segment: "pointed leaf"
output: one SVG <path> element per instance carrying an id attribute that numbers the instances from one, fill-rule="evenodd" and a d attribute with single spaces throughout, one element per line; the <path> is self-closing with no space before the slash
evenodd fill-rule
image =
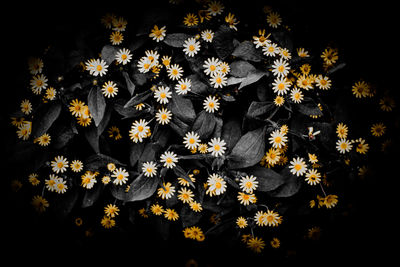
<path id="1" fill-rule="evenodd" d="M 192 131 L 193 131 L 199 134 L 201 140 L 202 139 L 206 139 L 213 133 L 216 123 L 216 119 L 213 113 L 210 113 L 204 110 L 202 110 L 194 122 L 192 129 Z"/>
<path id="2" fill-rule="evenodd" d="M 249 85 L 254 83 L 256 82 L 264 76 L 268 76 L 268 73 L 263 71 L 257 70 L 254 71 L 249 73 L 246 77 L 241 83 L 238 89 L 240 90 L 242 88 Z"/>
<path id="3" fill-rule="evenodd" d="M 285 178 L 285 182 L 275 190 L 268 192 L 269 195 L 273 197 L 289 197 L 294 195 L 300 190 L 302 183 L 302 179 L 296 176 L 291 173 L 288 167 L 286 167 L 286 168 L 282 170 L 281 175 Z"/>
<path id="4" fill-rule="evenodd" d="M 169 102 L 168 105 L 168 109 L 172 111 L 173 116 L 178 118 L 182 121 L 187 124 L 192 124 L 196 117 L 196 114 L 191 100 L 179 95 L 175 94 L 174 94 L 172 98 Z"/>
<path id="5" fill-rule="evenodd" d="M 38 137 L 42 135 L 48 131 L 53 124 L 55 120 L 59 117 L 61 110 L 61 104 L 60 102 L 56 102 L 52 104 L 51 104 L 46 111 L 43 116 L 34 121 L 32 124 L 33 130 L 32 128 L 33 135 L 34 137 Z"/>
<path id="6" fill-rule="evenodd" d="M 91 207 L 98 199 L 103 191 L 104 187 L 104 184 L 97 182 L 97 184 L 91 189 L 86 190 L 83 198 L 81 207 L 84 208 Z"/>
<path id="7" fill-rule="evenodd" d="M 184 169 L 178 165 L 176 165 L 173 169 L 174 173 L 179 177 L 185 179 L 194 189 L 195 187 L 195 186 L 191 179 L 190 178 L 187 174 L 185 170 L 184 172 Z"/>
<path id="8" fill-rule="evenodd" d="M 129 201 L 137 201 L 146 199 L 150 197 L 154 194 L 156 190 L 160 180 L 158 176 L 154 177 L 147 177 L 142 174 L 141 174 L 130 184 L 130 188 L 128 192 L 127 191 L 127 196 L 126 200 Z"/>
<path id="9" fill-rule="evenodd" d="M 253 61 L 256 62 L 260 62 L 263 58 L 263 57 L 260 51 L 255 48 L 253 43 L 250 41 L 246 40 L 239 44 L 235 49 L 232 54 L 233 56 L 241 58 L 245 60 Z"/>
<path id="10" fill-rule="evenodd" d="M 223 25 L 219 27 L 219 29 L 215 32 L 212 43 L 215 50 L 215 51 L 219 57 L 223 60 L 229 56 L 231 55 L 231 54 L 234 49 L 233 40 L 233 34 L 231 29 L 226 25 Z"/>
<path id="11" fill-rule="evenodd" d="M 236 144 L 239 140 L 241 136 L 241 124 L 239 120 L 233 117 L 229 119 L 228 119 L 223 126 L 222 131 L 222 138 L 226 143 L 226 145 L 229 152 Z"/>
<path id="12" fill-rule="evenodd" d="M 88 104 L 89 110 L 92 116 L 96 126 L 98 126 L 103 118 L 105 111 L 106 107 L 106 103 L 103 95 L 100 89 L 96 87 L 93 87 L 90 91 L 88 95 Z"/>
<path id="13" fill-rule="evenodd" d="M 131 96 L 134 94 L 135 89 L 135 85 L 130 78 L 128 73 L 126 71 L 122 72 L 122 73 L 127 85 L 127 88 Z"/>
<path id="14" fill-rule="evenodd" d="M 253 176 L 257 177 L 258 185 L 257 190 L 259 191 L 266 192 L 274 190 L 284 183 L 285 183 L 285 178 L 280 174 L 269 168 L 267 168 L 260 166 L 254 166 L 247 169 L 246 168 L 245 172 L 250 175 L 255 175 Z"/>
<path id="15" fill-rule="evenodd" d="M 228 167 L 232 169 L 245 168 L 254 165 L 260 161 L 264 154 L 265 148 L 265 137 L 266 127 L 262 127 L 255 130 L 248 132 L 240 138 L 228 157 Z"/>
<path id="16" fill-rule="evenodd" d="M 164 39 L 164 43 L 165 43 L 170 46 L 177 48 L 179 48 L 183 47 L 184 41 L 191 37 L 191 35 L 183 33 L 170 33 L 172 34 L 167 34 L 165 38 Z"/>
<path id="17" fill-rule="evenodd" d="M 249 118 L 258 118 L 263 115 L 273 110 L 275 107 L 274 103 L 270 101 L 261 102 L 253 101 L 250 105 L 246 115 Z"/>
<path id="18" fill-rule="evenodd" d="M 245 78 L 248 74 L 253 72 L 256 71 L 256 68 L 250 63 L 246 61 L 242 60 L 238 60 L 231 63 L 230 66 L 231 69 L 230 74 L 238 78 Z"/>
<path id="19" fill-rule="evenodd" d="M 105 62 L 106 60 L 107 65 L 110 65 L 115 59 L 115 55 L 117 54 L 118 50 L 118 48 L 114 46 L 110 45 L 106 45 L 102 48 L 101 53 L 101 57 Z"/>

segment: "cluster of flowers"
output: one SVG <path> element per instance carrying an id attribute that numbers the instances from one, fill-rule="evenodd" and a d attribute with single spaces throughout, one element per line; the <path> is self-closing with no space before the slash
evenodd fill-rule
<path id="1" fill-rule="evenodd" d="M 66 105 L 71 116 L 81 128 L 74 125 L 72 131 L 77 133 L 82 130 L 98 155 L 89 131 L 94 128 L 97 141 L 102 132 L 100 128 L 107 129 L 109 140 L 122 142 L 141 151 L 132 153 L 130 167 L 110 157 L 97 167 L 86 168 L 85 160 L 58 154 L 42 168 L 51 167 L 51 172 L 43 175 L 43 183 L 48 192 L 63 194 L 77 185 L 72 180 L 78 176 L 79 186 L 89 192 L 97 189 L 99 176 L 103 186 L 108 185 L 116 200 L 113 204 L 107 203 L 99 221 L 106 230 L 119 226 L 116 221 L 126 202 L 146 200 L 139 212 L 142 217 L 161 216 L 172 222 L 177 221 L 184 215 L 177 209 L 179 201 L 186 214 L 190 211 L 195 221 L 184 222 L 183 237 L 203 242 L 207 235 L 197 224 L 207 209 L 213 211 L 212 222 L 218 226 L 222 217 L 232 211 L 234 205 L 237 212 L 231 216 L 247 247 L 258 253 L 265 248 L 262 229 L 256 237 L 253 229 L 268 227 L 277 227 L 283 223 L 284 217 L 277 205 L 265 204 L 265 192 L 273 192 L 288 181 L 297 184 L 300 178 L 313 188 L 318 184 L 323 196 L 318 195 L 308 203 L 310 208 L 323 207 L 330 209 L 337 205 L 339 198 L 337 194 L 326 194 L 324 186 L 329 187 L 326 168 L 330 165 L 322 160 L 317 149 L 304 149 L 304 153 L 294 152 L 289 149 L 294 137 L 313 142 L 324 131 L 307 122 L 298 129 L 292 129 L 289 119 L 281 123 L 272 119 L 280 109 L 293 113 L 304 103 L 303 112 L 311 119 L 319 119 L 323 117 L 324 104 L 317 103 L 312 112 L 304 111 L 311 97 L 331 90 L 333 83 L 329 76 L 338 65 L 339 55 L 338 50 L 328 46 L 321 54 L 322 66 L 320 73 L 311 71 L 311 56 L 305 48 L 290 49 L 282 46 L 271 34 L 274 30 L 286 29 L 280 14 L 269 7 L 264 8 L 268 30 L 262 29 L 248 41 L 243 42 L 247 50 L 266 69 L 258 72 L 255 67 L 246 60 L 236 60 L 247 57 L 237 52 L 238 56 L 222 58 L 211 53 L 211 46 L 217 33 L 211 27 L 214 22 L 221 22 L 220 16 L 226 12 L 223 3 L 218 1 L 206 1 L 196 13 L 187 13 L 183 19 L 183 25 L 194 34 L 170 40 L 167 26 L 153 25 L 146 36 L 156 48 L 145 49 L 144 55 L 124 47 L 124 33 L 128 24 L 126 19 L 110 13 L 101 18 L 102 25 L 113 31 L 101 56 L 80 62 L 79 74 L 94 88 L 88 94 L 88 104 L 77 96 L 67 94 L 62 86 L 57 90 L 50 86 L 52 82 L 61 84 L 64 80 L 63 75 L 50 80 L 43 74 L 44 64 L 43 59 L 35 58 L 28 62 L 31 76 L 30 87 L 35 96 L 41 96 L 44 105 L 61 99 Z M 224 106 L 230 103 L 232 95 L 239 98 L 238 82 L 243 86 L 258 82 L 264 76 L 271 75 L 271 81 L 266 88 L 273 97 L 256 102 L 266 104 L 269 100 L 275 111 L 266 119 L 260 119 L 267 126 L 260 136 L 262 151 L 261 156 L 256 155 L 256 163 L 232 169 L 224 166 L 235 149 L 243 153 L 251 153 L 259 147 L 241 148 L 258 139 L 239 136 L 234 144 L 222 135 Z M 349 164 L 350 158 L 346 157 L 355 148 L 357 154 L 366 155 L 370 148 L 366 138 L 348 138 L 349 127 L 343 122 L 337 122 L 335 126 L 337 139 L 335 157 Z M 202 116 L 221 122 L 218 135 L 217 126 L 208 134 L 201 128 L 174 126 L 183 114 L 175 112 L 178 99 L 191 107 L 189 112 L 195 113 L 191 98 L 200 111 L 190 119 L 191 125 Z M 32 102 L 28 99 L 23 99 L 20 106 L 21 115 L 12 116 L 12 124 L 17 127 L 17 137 L 29 143 L 32 131 Z M 123 100 L 122 114 L 127 114 L 130 129 L 125 133 L 117 126 L 119 122 L 106 119 L 105 106 L 113 106 L 117 112 L 117 100 Z M 183 59 L 159 52 L 162 45 L 171 46 L 188 61 L 198 60 L 200 73 L 194 74 L 181 63 Z M 356 98 L 372 98 L 376 93 L 367 82 L 359 81 L 352 86 L 352 92 Z M 32 139 L 33 143 L 48 147 L 52 139 L 48 131 L 61 111 L 56 109 L 55 115 L 45 119 L 51 121 L 45 132 Z M 153 139 L 159 129 L 172 129 L 176 135 L 168 148 L 159 141 Z M 31 203 L 39 213 L 43 212 L 51 206 L 42 189 L 42 194 L 35 195 Z M 223 19 L 229 31 L 239 31 L 239 22 L 233 13 L 229 12 Z M 390 96 L 386 95 L 378 101 L 382 111 L 389 112 L 395 108 L 395 102 Z M 376 137 L 383 136 L 387 130 L 383 122 L 371 124 L 370 133 Z M 136 93 L 128 71 L 132 71 L 147 81 L 134 81 L 145 91 Z M 39 173 L 30 173 L 29 183 L 36 187 L 42 183 Z M 230 207 L 222 207 L 225 196 L 234 192 L 237 202 L 228 202 Z M 269 175 L 278 176 L 276 186 L 266 185 Z M 280 247 L 280 238 L 273 236 L 270 243 L 273 248 Z M 188 160 L 195 160 L 189 171 L 185 171 L 181 166 Z M 265 166 L 254 173 L 248 172 L 247 167 L 258 167 Z M 211 89 L 205 93 L 197 88 L 203 84 Z M 127 86 L 115 73 L 121 71 Z M 309 229 L 310 236 L 319 231 L 316 227 Z M 131 100 L 124 99 L 127 90 L 131 93 Z M 144 157 L 146 149 L 155 155 Z M 170 173 L 174 173 L 176 178 L 169 180 Z M 153 146 L 161 146 L 164 150 L 156 150 Z M 232 130 L 241 132 L 241 126 Z M 204 119 L 203 127 L 210 122 Z M 296 59 L 296 64 L 292 64 L 292 57 Z M 138 171 L 132 171 L 137 163 Z M 295 193 L 301 188 L 295 185 Z M 264 178 L 264 172 L 271 171 Z"/>

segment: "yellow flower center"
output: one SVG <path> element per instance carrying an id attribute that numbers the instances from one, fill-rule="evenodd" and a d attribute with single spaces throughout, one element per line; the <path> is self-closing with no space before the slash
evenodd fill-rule
<path id="1" fill-rule="evenodd" d="M 166 92 L 165 94 L 164 92 L 160 94 L 160 98 L 166 98 Z"/>
<path id="2" fill-rule="evenodd" d="M 161 116 L 162 120 L 166 120 L 167 119 L 167 115 L 166 114 L 162 114 Z"/>
<path id="3" fill-rule="evenodd" d="M 215 65 L 211 65 L 210 68 L 211 71 L 215 71 L 216 70 L 216 66 Z"/>
<path id="4" fill-rule="evenodd" d="M 194 138 L 190 138 L 189 141 L 190 144 L 194 144 L 195 142 Z"/>
<path id="5" fill-rule="evenodd" d="M 140 125 L 139 127 L 138 125 L 138 131 L 141 132 L 144 130 L 144 127 Z"/>
<path id="6" fill-rule="evenodd" d="M 166 161 L 166 163 L 170 163 L 169 164 L 173 162 L 172 158 L 167 158 Z"/>
<path id="7" fill-rule="evenodd" d="M 214 150 L 219 151 L 221 147 L 219 147 L 221 146 L 217 144 L 215 145 L 214 146 Z"/>
<path id="8" fill-rule="evenodd" d="M 60 169 L 64 167 L 64 164 L 62 162 L 58 162 L 57 165 L 58 169 L 59 167 Z"/>
<path id="9" fill-rule="evenodd" d="M 302 165 L 300 164 L 296 164 L 294 167 L 295 170 L 298 171 L 302 169 Z"/>
<path id="10" fill-rule="evenodd" d="M 194 51 L 195 49 L 194 45 L 190 45 L 189 48 L 190 51 Z"/>
<path id="11" fill-rule="evenodd" d="M 98 71 L 101 71 L 103 69 L 101 65 L 97 65 L 97 67 L 96 67 Z"/>

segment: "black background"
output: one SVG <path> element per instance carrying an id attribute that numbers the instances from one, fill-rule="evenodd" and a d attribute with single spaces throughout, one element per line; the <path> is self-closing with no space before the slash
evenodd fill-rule
<path id="1" fill-rule="evenodd" d="M 67 260 L 82 262 L 82 256 L 92 263 L 113 259 L 117 262 L 126 261 L 129 265 L 138 266 L 140 261 L 147 261 L 150 267 L 153 263 L 164 263 L 173 262 L 172 266 L 183 266 L 187 259 L 193 257 L 203 266 L 227 266 L 227 259 L 234 259 L 237 264 L 262 260 L 262 266 L 268 266 L 268 258 L 248 258 L 253 254 L 226 248 L 226 244 L 202 246 L 199 250 L 193 247 L 163 242 L 155 237 L 144 239 L 138 232 L 138 239 L 133 238 L 109 237 L 106 242 L 91 243 L 89 247 L 78 246 L 68 232 L 54 234 L 58 229 L 56 222 L 37 226 L 27 211 L 15 209 L 13 203 L 7 203 L 6 212 L 2 211 L 2 216 L 7 225 L 3 228 L 5 253 L 3 259 L 17 263 L 27 259 L 32 263 L 51 262 L 57 264 Z M 283 17 L 289 17 L 299 31 L 304 32 L 304 38 L 312 45 L 321 47 L 332 42 L 344 51 L 344 56 L 356 71 L 358 75 L 389 89 L 398 89 L 398 49 L 396 37 L 398 33 L 396 22 L 398 15 L 389 1 L 366 1 L 361 4 L 332 2 L 315 4 L 281 1 L 277 4 Z M 338 221 L 338 227 L 330 233 L 319 248 L 296 258 L 293 264 L 303 263 L 325 265 L 332 263 L 368 263 L 374 262 L 389 263 L 394 255 L 390 248 L 398 247 L 397 243 L 394 218 L 398 209 L 393 208 L 392 196 L 397 194 L 393 182 L 399 175 L 393 174 L 395 158 L 384 158 L 376 164 L 382 164 L 381 171 L 361 188 L 357 187 L 353 213 L 346 220 Z M 3 9 L 2 24 L 2 53 L 3 80 L 1 113 L 3 122 L 9 120 L 6 115 L 14 105 L 13 100 L 22 85 L 16 73 L 26 71 L 26 57 L 44 47 L 48 41 L 73 33 L 76 28 L 98 18 L 108 10 L 123 14 L 139 15 L 141 8 L 134 0 L 124 6 L 114 2 L 97 3 L 95 7 L 67 1 L 68 2 L 32 3 L 12 3 Z M 254 2 L 250 1 L 241 1 L 233 4 L 241 7 L 240 21 L 251 20 Z M 146 1 L 146 9 L 156 5 L 154 1 Z M 276 4 L 268 2 L 272 7 Z"/>

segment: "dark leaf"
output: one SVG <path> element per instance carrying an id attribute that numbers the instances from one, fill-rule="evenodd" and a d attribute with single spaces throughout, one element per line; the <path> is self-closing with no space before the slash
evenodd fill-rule
<path id="1" fill-rule="evenodd" d="M 54 201 L 54 210 L 57 215 L 62 218 L 64 218 L 71 212 L 77 201 L 79 196 L 78 191 L 73 188 L 70 188 L 64 193 L 62 197 Z"/>
<path id="2" fill-rule="evenodd" d="M 222 134 L 222 130 L 223 124 L 224 123 L 222 119 L 218 117 L 215 117 L 216 123 L 212 137 L 215 138 L 220 138 Z"/>
<path id="3" fill-rule="evenodd" d="M 286 32 L 282 32 L 282 31 L 280 32 L 274 32 L 272 33 L 272 37 L 277 41 L 280 46 L 281 47 L 286 48 L 290 51 L 294 50 L 293 49 L 293 43 L 288 33 Z"/>
<path id="4" fill-rule="evenodd" d="M 208 92 L 208 85 L 207 85 L 201 81 L 200 80 L 199 76 L 197 74 L 193 74 L 187 77 L 187 78 L 191 80 L 191 92 L 198 94 L 207 94 Z"/>
<path id="5" fill-rule="evenodd" d="M 109 163 L 114 163 L 114 164 L 122 166 L 126 166 L 127 165 L 123 163 L 114 158 L 111 157 L 103 154 L 95 154 L 90 156 L 84 161 L 85 170 L 86 169 L 92 171 L 96 171 L 100 169 L 100 168 L 104 168 Z"/>
<path id="6" fill-rule="evenodd" d="M 185 179 L 194 189 L 195 187 L 195 185 L 194 184 L 184 169 L 178 165 L 176 165 L 173 169 L 174 173 L 179 177 Z"/>
<path id="7" fill-rule="evenodd" d="M 165 43 L 170 46 L 177 48 L 181 48 L 183 45 L 185 40 L 186 40 L 191 37 L 191 35 L 183 33 L 170 33 L 172 34 L 167 34 L 165 38 L 164 39 L 164 43 Z"/>
<path id="8" fill-rule="evenodd" d="M 135 85 L 130 78 L 128 73 L 124 71 L 123 73 L 122 71 L 122 73 L 127 85 L 127 88 L 131 96 L 134 94 L 135 89 Z"/>
<path id="9" fill-rule="evenodd" d="M 114 102 L 113 106 L 115 111 L 116 111 L 121 115 L 123 116 L 123 119 L 136 117 L 144 112 L 144 110 L 140 111 L 135 109 L 136 108 L 128 107 L 126 108 L 124 107 L 127 102 L 126 100 L 122 99 L 118 99 Z"/>
<path id="10" fill-rule="evenodd" d="M 253 176 L 257 177 L 258 185 L 257 190 L 259 191 L 266 192 L 274 190 L 284 183 L 285 182 L 285 178 L 280 174 L 271 169 L 260 166 L 254 166 L 247 169 L 246 168 L 245 172 L 250 175 L 255 175 Z"/>
<path id="11" fill-rule="evenodd" d="M 169 102 L 168 105 L 168 109 L 172 111 L 173 116 L 178 118 L 182 121 L 187 124 L 192 124 L 196 118 L 196 114 L 191 100 L 179 95 L 175 94 L 174 94 L 172 98 Z"/>
<path id="12" fill-rule="evenodd" d="M 33 126 L 32 132 L 34 137 L 38 137 L 42 135 L 48 131 L 54 122 L 59 116 L 61 111 L 61 104 L 60 102 L 56 102 L 54 103 L 49 105 L 48 108 L 42 117 L 38 118 L 32 123 L 32 128 Z"/>
<path id="13" fill-rule="evenodd" d="M 145 146 L 144 143 L 132 143 L 130 146 L 130 152 L 129 162 L 131 167 L 133 167 L 138 161 L 143 152 Z"/>
<path id="14" fill-rule="evenodd" d="M 202 217 L 202 215 L 200 212 L 196 212 L 192 211 L 189 205 L 186 205 L 182 207 L 180 214 L 181 222 L 182 220 L 182 225 L 184 228 L 192 226 L 198 223 Z"/>
<path id="15" fill-rule="evenodd" d="M 156 154 L 159 150 L 161 147 L 161 146 L 155 143 L 152 143 L 150 142 L 146 144 L 140 157 L 138 161 L 138 167 L 137 165 L 138 171 L 139 172 L 141 172 L 142 164 L 145 162 L 151 161 L 155 161 L 156 159 Z"/>
<path id="16" fill-rule="evenodd" d="M 303 114 L 308 116 L 311 115 L 323 115 L 322 111 L 319 108 L 313 99 L 309 97 L 305 97 L 303 101 L 297 105 L 296 106 L 299 112 Z"/>
<path id="17" fill-rule="evenodd" d="M 337 65 L 328 71 L 327 74 L 330 75 L 341 69 L 343 69 L 346 65 L 346 63 L 341 63 Z"/>
<path id="18" fill-rule="evenodd" d="M 228 157 L 228 167 L 232 169 L 245 168 L 254 165 L 260 161 L 264 154 L 265 148 L 265 136 L 266 128 L 262 127 L 255 130 L 247 132 L 246 134 L 241 137 L 232 150 Z"/>
<path id="19" fill-rule="evenodd" d="M 74 132 L 70 127 L 63 127 L 59 133 L 55 138 L 54 142 L 52 144 L 55 149 L 60 149 L 62 148 L 69 143 L 76 134 Z"/>
<path id="20" fill-rule="evenodd" d="M 231 29 L 226 25 L 221 25 L 217 31 L 215 32 L 212 43 L 216 53 L 219 57 L 223 60 L 230 56 L 234 49 L 233 40 L 233 34 Z"/>
<path id="21" fill-rule="evenodd" d="M 213 235 L 217 236 L 219 235 L 230 228 L 233 227 L 234 223 L 234 218 L 230 218 L 215 225 L 209 229 L 205 232 L 205 235 L 209 236 L 213 236 Z"/>
<path id="22" fill-rule="evenodd" d="M 104 185 L 102 183 L 98 183 L 91 189 L 85 190 L 85 194 L 83 198 L 81 207 L 84 208 L 90 207 L 97 201 L 101 194 L 104 189 Z"/>
<path id="23" fill-rule="evenodd" d="M 172 127 L 170 128 L 175 131 L 178 135 L 183 137 L 190 129 L 190 126 L 184 122 L 179 118 L 175 116 L 172 116 L 172 119 L 168 126 Z"/>
<path id="24" fill-rule="evenodd" d="M 230 73 L 233 76 L 240 78 L 245 78 L 248 74 L 253 72 L 256 71 L 256 68 L 250 63 L 246 61 L 242 60 L 239 60 L 232 62 L 230 65 L 231 70 Z"/>
<path id="25" fill-rule="evenodd" d="M 226 143 L 227 148 L 228 152 L 234 147 L 239 140 L 241 136 L 241 125 L 240 121 L 236 118 L 232 117 L 226 121 L 222 128 L 222 138 Z"/>
<path id="26" fill-rule="evenodd" d="M 254 71 L 249 73 L 246 77 L 241 83 L 238 89 L 240 89 L 244 87 L 254 83 L 261 79 L 264 76 L 268 76 L 268 73 L 263 71 L 257 70 Z"/>
<path id="27" fill-rule="evenodd" d="M 102 93 L 100 89 L 96 87 L 93 87 L 90 91 L 88 95 L 88 104 L 89 110 L 92 116 L 96 126 L 98 126 L 103 118 L 106 108 L 106 102 Z"/>
<path id="28" fill-rule="evenodd" d="M 192 129 L 192 131 L 193 131 L 199 134 L 201 140 L 202 139 L 206 139 L 213 133 L 216 123 L 216 119 L 213 113 L 210 113 L 204 110 L 202 110 L 194 122 Z"/>
<path id="29" fill-rule="evenodd" d="M 259 118 L 259 117 L 268 113 L 274 109 L 275 107 L 274 103 L 270 101 L 261 102 L 253 101 L 250 105 L 246 115 L 249 118 Z"/>
<path id="30" fill-rule="evenodd" d="M 102 48 L 101 53 L 101 57 L 105 62 L 106 60 L 107 65 L 109 65 L 115 60 L 115 56 L 118 51 L 118 48 L 114 46 L 110 45 L 106 45 Z"/>
<path id="31" fill-rule="evenodd" d="M 260 62 L 263 58 L 263 57 L 259 50 L 256 49 L 251 41 L 246 40 L 239 44 L 235 49 L 232 54 L 233 56 L 241 58 L 245 60 L 253 61 L 256 62 Z"/>
<path id="32" fill-rule="evenodd" d="M 142 174 L 141 174 L 130 184 L 130 188 L 128 192 L 127 191 L 127 196 L 126 200 L 129 201 L 136 201 L 143 200 L 148 198 L 154 194 L 156 190 L 160 180 L 158 176 L 152 177 L 147 177 Z"/>
<path id="33" fill-rule="evenodd" d="M 87 126 L 84 133 L 85 135 L 85 137 L 95 153 L 100 153 L 99 137 L 97 129 L 93 124 L 88 127 Z"/>
<path id="34" fill-rule="evenodd" d="M 273 197 L 288 197 L 292 196 L 297 193 L 300 189 L 302 182 L 302 178 L 296 176 L 291 173 L 288 167 L 287 167 L 281 171 L 281 174 L 284 178 L 285 182 L 275 190 L 268 192 L 269 195 Z"/>
<path id="35" fill-rule="evenodd" d="M 137 94 L 130 99 L 124 106 L 124 108 L 132 108 L 136 106 L 138 104 L 143 102 L 152 95 L 152 91 L 151 90 L 147 90 L 141 93 Z"/>

